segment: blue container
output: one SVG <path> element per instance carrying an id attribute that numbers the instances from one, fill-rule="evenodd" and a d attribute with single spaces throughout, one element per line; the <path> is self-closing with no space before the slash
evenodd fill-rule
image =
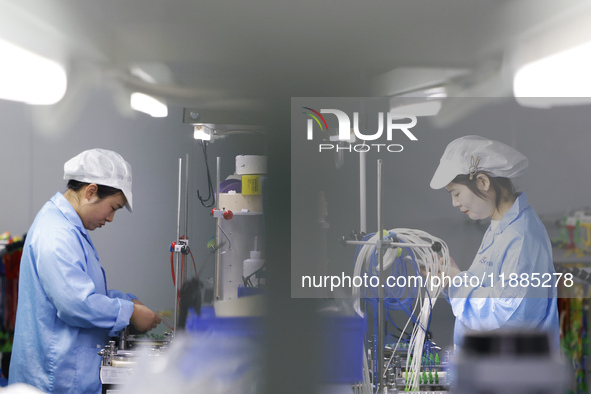
<path id="1" fill-rule="evenodd" d="M 249 296 L 265 294 L 265 290 L 261 288 L 251 287 L 240 286 L 237 288 L 237 292 L 238 298 Z"/>
<path id="2" fill-rule="evenodd" d="M 363 348 L 366 320 L 357 316 L 323 316 L 321 320 L 321 343 L 322 371 L 321 380 L 326 383 L 355 383 L 363 380 Z M 216 317 L 212 307 L 202 307 L 201 316 L 197 316 L 192 310 L 187 317 L 186 331 L 190 333 L 216 333 L 225 337 L 254 339 L 261 344 L 264 327 L 263 317 Z"/>
<path id="3" fill-rule="evenodd" d="M 182 392 L 217 393 L 232 393 L 257 394 L 262 392 L 264 357 L 262 342 L 263 322 L 261 317 L 216 317 L 213 307 L 203 307 L 201 315 L 197 316 L 193 311 L 187 316 L 186 335 L 180 336 L 174 340 L 183 341 L 177 350 L 175 359 L 171 359 L 172 367 L 177 369 L 180 377 L 180 387 L 191 387 Z M 163 373 L 160 378 L 164 379 L 171 376 Z"/>
<path id="4" fill-rule="evenodd" d="M 262 335 L 263 331 L 263 322 L 262 317 L 216 317 L 213 306 L 204 306 L 201 310 L 201 316 L 197 316 L 193 310 L 190 310 L 187 317 L 186 328 L 186 332 L 213 332 L 230 336 L 241 336 L 258 337 Z"/>
<path id="5" fill-rule="evenodd" d="M 322 318 L 322 323 L 323 331 L 322 335 L 323 365 L 323 374 L 320 379 L 327 383 L 355 383 L 363 380 L 363 360 L 364 354 L 363 350 L 364 336 L 366 325 L 365 319 L 357 316 L 329 316 Z"/>

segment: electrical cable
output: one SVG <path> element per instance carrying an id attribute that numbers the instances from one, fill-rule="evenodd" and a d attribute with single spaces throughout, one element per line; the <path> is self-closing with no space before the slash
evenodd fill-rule
<path id="1" fill-rule="evenodd" d="M 391 278 L 408 277 L 407 262 L 412 266 L 415 275 L 419 275 L 420 265 L 426 279 L 422 281 L 422 287 L 384 287 L 384 308 L 388 311 L 387 318 L 401 333 L 386 366 L 390 365 L 403 339 L 409 324 L 413 323 L 413 328 L 408 343 L 406 364 L 409 375 L 406 386 L 410 390 L 418 390 L 420 382 L 420 374 L 424 350 L 428 356 L 433 345 L 430 340 L 425 339 L 431 323 L 431 314 L 433 307 L 443 288 L 440 280 L 436 286 L 429 278 L 447 272 L 450 265 L 449 251 L 446 244 L 441 240 L 421 230 L 405 229 L 393 229 L 388 231 L 387 238 L 398 243 L 404 243 L 409 245 L 395 248 L 389 248 L 384 252 L 382 262 L 383 269 L 381 273 L 378 263 L 376 246 L 379 238 L 376 234 L 371 234 L 363 238 L 368 244 L 358 246 L 355 257 L 354 276 L 380 277 L 384 272 L 389 271 Z M 366 309 L 370 310 L 369 305 L 377 304 L 376 300 L 376 288 L 365 288 L 353 287 L 354 307 L 359 316 L 364 316 L 360 306 L 362 297 L 366 303 Z M 402 310 L 408 315 L 408 319 L 402 331 L 393 323 L 389 311 Z M 433 245 L 437 242 L 441 245 L 441 249 L 437 252 L 432 248 L 425 245 Z"/>
<path id="2" fill-rule="evenodd" d="M 202 147 L 205 163 L 207 176 L 208 188 L 208 196 L 204 199 L 200 194 L 199 190 L 197 190 L 197 196 L 201 203 L 205 207 L 211 207 L 215 205 L 216 198 L 214 189 L 212 181 L 208 164 L 207 155 L 207 142 L 203 141 L 198 142 L 202 145 Z"/>
<path id="3" fill-rule="evenodd" d="M 174 330 L 173 328 L 162 315 L 161 313 L 158 313 L 158 315 L 161 319 L 161 320 L 167 327 L 168 328 L 173 331 Z"/>
<path id="4" fill-rule="evenodd" d="M 264 138 L 265 137 L 265 133 L 264 132 L 259 130 L 237 129 L 229 129 L 227 130 L 222 131 L 218 131 L 217 130 L 216 135 L 221 136 L 230 135 L 234 135 L 248 133 L 256 134 L 257 135 Z"/>

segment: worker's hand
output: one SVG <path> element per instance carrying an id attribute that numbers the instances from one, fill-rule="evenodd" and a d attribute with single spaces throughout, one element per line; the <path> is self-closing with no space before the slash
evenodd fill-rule
<path id="1" fill-rule="evenodd" d="M 461 272 L 454 259 L 450 255 L 449 267 L 444 272 L 443 270 L 438 273 L 446 290 L 449 286 L 449 284 L 454 277 Z M 443 257 L 440 257 L 439 261 L 441 266 L 443 263 Z"/>
<path id="2" fill-rule="evenodd" d="M 450 255 L 450 263 L 446 270 L 441 270 L 438 272 L 431 272 L 431 276 L 438 276 L 441 278 L 441 282 L 444 286 L 447 289 L 451 280 L 458 274 L 461 272 L 454 260 Z M 420 266 L 420 270 L 423 277 L 428 276 L 423 266 Z M 443 257 L 439 256 L 439 263 L 441 267 L 443 264 Z"/>
<path id="3" fill-rule="evenodd" d="M 452 277 L 456 275 L 460 272 L 460 270 L 454 259 L 450 256 L 449 258 L 450 260 L 450 265 L 448 269 L 448 275 L 450 275 Z M 443 263 L 443 259 L 441 256 L 440 261 L 441 265 Z"/>
<path id="4" fill-rule="evenodd" d="M 130 319 L 130 323 L 138 330 L 141 332 L 145 332 L 150 330 L 156 327 L 161 321 L 160 317 L 154 312 L 138 301 L 139 302 L 134 302 L 134 310 Z"/>

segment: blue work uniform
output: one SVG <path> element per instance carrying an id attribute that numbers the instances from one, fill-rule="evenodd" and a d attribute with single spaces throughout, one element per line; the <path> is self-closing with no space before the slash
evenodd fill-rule
<path id="1" fill-rule="evenodd" d="M 555 280 L 551 245 L 546 229 L 533 209 L 528 203 L 525 193 L 519 193 L 513 205 L 494 228 L 489 226 L 474 260 L 468 271 L 460 273 L 458 278 L 450 284 L 448 293 L 453 312 L 456 317 L 454 333 L 454 344 L 461 347 L 462 338 L 468 330 L 485 331 L 499 329 L 535 329 L 548 332 L 554 349 L 559 348 L 559 325 L 557 303 L 557 290 Z"/>
<path id="2" fill-rule="evenodd" d="M 109 336 L 115 336 L 128 325 L 134 308 L 133 300 L 135 296 L 114 290 L 107 290 L 105 274 L 94 246 L 78 214 L 62 194 L 58 192 L 38 213 L 27 235 L 21 260 L 18 305 L 12 355 L 9 373 L 9 383 L 24 382 L 36 387 L 47 393 L 98 394 L 102 389 L 99 374 L 101 358 L 97 353 L 105 344 Z"/>

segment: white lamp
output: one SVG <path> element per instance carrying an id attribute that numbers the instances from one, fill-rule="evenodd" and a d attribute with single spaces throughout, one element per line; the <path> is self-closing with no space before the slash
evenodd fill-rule
<path id="1" fill-rule="evenodd" d="M 131 94 L 130 103 L 131 101 L 131 108 L 137 111 L 143 112 L 153 117 L 167 117 L 168 113 L 167 105 L 151 96 L 139 92 L 135 92 Z"/>
<path id="2" fill-rule="evenodd" d="M 67 76 L 63 67 L 58 63 L 0 39 L 0 99 L 22 102 L 37 105 L 50 105 L 59 102 L 65 94 L 67 86 Z"/>
<path id="3" fill-rule="evenodd" d="M 513 82 L 513 90 L 517 101 L 525 105 L 544 107 L 556 105 L 582 104 L 591 102 L 591 43 L 587 43 L 540 59 L 526 64 L 520 68 L 515 74 Z"/>

